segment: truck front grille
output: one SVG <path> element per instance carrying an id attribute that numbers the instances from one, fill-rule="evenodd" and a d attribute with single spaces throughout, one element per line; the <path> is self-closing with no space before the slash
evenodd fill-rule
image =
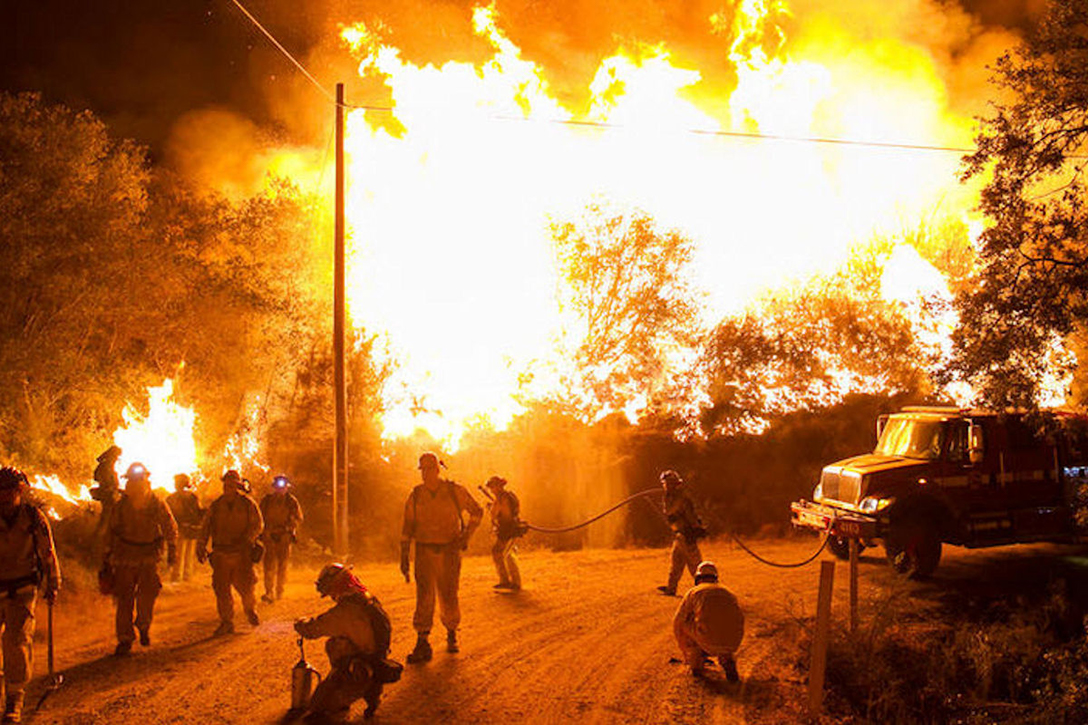
<path id="1" fill-rule="evenodd" d="M 826 468 L 821 473 L 821 486 L 823 498 L 857 505 L 859 500 L 860 490 L 860 477 L 856 475 L 843 475 L 842 469 Z"/>

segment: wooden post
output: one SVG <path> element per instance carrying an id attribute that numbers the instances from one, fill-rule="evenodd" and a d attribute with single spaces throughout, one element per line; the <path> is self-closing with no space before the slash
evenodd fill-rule
<path id="1" fill-rule="evenodd" d="M 851 634 L 855 633 L 858 627 L 858 585 L 859 543 L 858 539 L 852 538 L 849 541 L 849 600 L 850 610 L 849 625 Z"/>
<path id="2" fill-rule="evenodd" d="M 348 515 L 347 403 L 346 394 L 345 350 L 346 305 L 345 284 L 345 179 L 344 156 L 344 84 L 338 83 L 336 88 L 335 169 L 334 289 L 334 386 L 335 438 L 333 462 L 333 528 L 335 553 L 342 558 L 347 557 L 349 546 Z"/>
<path id="3" fill-rule="evenodd" d="M 811 715 L 819 715 L 822 710 L 823 693 L 826 669 L 826 659 L 829 636 L 834 565 L 834 561 L 823 561 L 821 565 L 816 621 L 812 644 L 809 681 L 809 709 Z"/>

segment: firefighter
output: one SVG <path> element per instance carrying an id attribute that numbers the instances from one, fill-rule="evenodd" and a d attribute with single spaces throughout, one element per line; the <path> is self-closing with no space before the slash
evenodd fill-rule
<path id="1" fill-rule="evenodd" d="M 417 644 L 406 660 L 413 664 L 429 661 L 432 657 L 432 649 L 428 640 L 433 621 L 436 593 L 441 611 L 441 621 L 447 630 L 447 652 L 454 653 L 459 651 L 456 631 L 460 621 L 458 593 L 462 551 L 467 548 L 469 539 L 482 520 L 483 510 L 464 487 L 440 477 L 440 461 L 434 453 L 425 453 L 418 458 L 422 483 L 413 489 L 406 501 L 402 533 L 400 569 L 407 580 L 409 573 L 410 542 L 415 539 L 416 601 L 413 625 L 418 635 Z M 469 515 L 467 525 L 464 520 L 465 512 Z"/>
<path id="2" fill-rule="evenodd" d="M 230 469 L 222 475 L 223 493 L 210 506 L 204 519 L 197 545 L 197 557 L 199 562 L 210 561 L 213 571 L 212 584 L 216 597 L 220 623 L 215 632 L 216 637 L 234 632 L 233 618 L 234 608 L 232 588 L 238 592 L 248 622 L 255 627 L 261 623 L 256 610 L 255 592 L 256 576 L 253 556 L 254 548 L 264 526 L 259 507 L 243 490 L 243 480 L 236 470 Z M 212 548 L 211 554 L 206 550 L 210 538 Z"/>
<path id="3" fill-rule="evenodd" d="M 519 519 L 520 508 L 518 499 L 513 492 L 506 490 L 507 480 L 493 475 L 484 485 L 491 492 L 492 500 L 488 506 L 490 513 L 492 525 L 496 538 L 492 548 L 492 556 L 499 579 L 498 583 L 494 585 L 494 589 L 506 589 L 517 591 L 521 589 L 521 577 L 514 550 L 516 540 L 521 533 L 521 523 Z"/>
<path id="4" fill-rule="evenodd" d="M 40 510 L 25 500 L 29 485 L 25 474 L 13 467 L 2 467 L 0 471 L 0 624 L 3 628 L 0 644 L 3 658 L 3 678 L 6 694 L 3 723 L 20 723 L 25 689 L 32 673 L 32 645 L 35 626 L 34 612 L 40 586 L 43 598 L 52 606 L 60 587 L 60 574 L 51 530 L 46 518 Z"/>
<path id="5" fill-rule="evenodd" d="M 97 464 L 92 477 L 98 484 L 90 490 L 90 496 L 101 504 L 101 512 L 96 525 L 95 536 L 96 541 L 103 549 L 96 548 L 96 552 L 102 552 L 106 544 L 107 527 L 113 508 L 120 499 L 120 485 L 117 473 L 115 469 L 117 461 L 122 453 L 122 449 L 116 445 L 112 445 L 96 458 Z"/>
<path id="6" fill-rule="evenodd" d="M 271 491 L 262 498 L 260 508 L 264 522 L 264 530 L 262 537 L 265 549 L 264 558 L 264 590 L 263 601 L 269 603 L 282 598 L 286 582 L 288 565 L 292 545 L 297 539 L 297 530 L 303 519 L 303 514 L 298 500 L 289 490 L 291 485 L 289 479 L 282 474 L 273 478 Z"/>
<path id="7" fill-rule="evenodd" d="M 668 523 L 674 534 L 671 552 L 671 563 L 667 584 L 657 587 L 661 593 L 668 596 L 675 596 L 677 587 L 685 567 L 694 575 L 697 566 L 702 559 L 697 540 L 707 535 L 695 511 L 694 505 L 686 491 L 684 481 L 676 471 L 666 470 L 661 473 L 660 480 L 664 489 L 664 512 Z"/>
<path id="8" fill-rule="evenodd" d="M 158 567 L 164 548 L 167 553 L 167 564 L 172 567 L 176 562 L 177 526 L 169 507 L 152 493 L 147 469 L 141 463 L 132 463 L 124 475 L 126 482 L 124 492 L 112 512 L 108 526 L 105 562 L 113 571 L 116 606 L 116 635 L 118 642 L 114 654 L 121 657 L 130 653 L 138 629 L 140 645 L 150 646 L 150 629 L 155 601 L 162 587 Z M 135 608 L 135 631 L 132 625 Z"/>
<path id="9" fill-rule="evenodd" d="M 701 676 L 705 671 L 708 657 L 716 657 L 730 682 L 739 682 L 734 655 L 743 637 L 744 617 L 735 596 L 720 584 L 716 565 L 710 561 L 704 561 L 699 564 L 695 574 L 695 584 L 684 596 L 675 614 L 673 622 L 675 636 L 685 662 L 690 666 L 695 676 Z"/>
<path id="10" fill-rule="evenodd" d="M 384 684 L 398 680 L 402 666 L 386 659 L 390 650 L 391 626 L 389 618 L 374 595 L 367 590 L 346 566 L 336 563 L 324 566 L 316 581 L 316 588 L 322 597 L 330 597 L 336 604 L 318 617 L 297 620 L 294 626 L 299 635 L 310 640 L 327 636 L 326 651 L 332 669 L 314 691 L 308 708 L 313 715 L 330 719 L 341 719 L 348 714 L 351 704 L 362 697 L 367 702 L 364 718 L 372 718 L 378 706 Z"/>
<path id="11" fill-rule="evenodd" d="M 191 489 L 191 479 L 187 474 L 179 473 L 174 476 L 175 491 L 166 497 L 166 502 L 177 523 L 179 534 L 177 559 L 171 571 L 171 582 L 188 581 L 195 570 L 195 559 L 196 541 L 199 536 L 203 515 L 203 511 L 196 495 Z"/>

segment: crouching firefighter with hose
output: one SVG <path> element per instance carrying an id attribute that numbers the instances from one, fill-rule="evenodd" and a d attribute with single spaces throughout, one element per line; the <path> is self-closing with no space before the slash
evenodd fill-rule
<path id="1" fill-rule="evenodd" d="M 398 681 L 403 667 L 400 663 L 387 659 L 391 640 L 390 620 L 378 601 L 345 565 L 334 563 L 324 567 L 316 581 L 316 588 L 322 597 L 328 596 L 336 602 L 332 608 L 317 617 L 297 620 L 294 627 L 302 638 L 311 639 L 327 637 L 326 650 L 332 669 L 314 691 L 307 708 L 312 718 L 334 720 L 346 718 L 354 701 L 363 698 L 368 703 L 363 716 L 370 719 L 376 712 L 384 684 Z"/>

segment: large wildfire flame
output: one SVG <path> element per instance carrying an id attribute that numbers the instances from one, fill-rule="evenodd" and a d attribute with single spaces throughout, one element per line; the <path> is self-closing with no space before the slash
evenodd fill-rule
<path id="1" fill-rule="evenodd" d="M 115 465 L 116 474 L 122 475 L 132 463 L 139 462 L 149 470 L 152 488 L 162 492 L 173 491 L 173 475 L 184 473 L 199 480 L 202 467 L 222 465 L 240 470 L 269 470 L 263 459 L 264 449 L 259 436 L 260 400 L 255 398 L 247 409 L 243 428 L 230 438 L 221 454 L 215 458 L 199 454 L 195 434 L 196 413 L 192 408 L 182 405 L 175 400 L 174 379 L 165 379 L 162 385 L 149 387 L 146 414 L 130 402 L 122 411 L 123 424 L 114 431 L 113 443 L 122 449 L 122 454 Z M 54 475 L 37 475 L 32 482 L 33 487 L 74 505 L 91 500 L 89 484 L 80 484 L 78 494 L 73 494 L 71 488 Z"/>
<path id="2" fill-rule="evenodd" d="M 412 65 L 382 39 L 380 27 L 350 26 L 341 35 L 361 58 L 360 74 L 382 78 L 391 91 L 401 134 L 390 133 L 388 123 L 371 125 L 361 110 L 348 117 L 349 217 L 354 251 L 348 268 L 352 318 L 370 329 L 386 331 L 401 365 L 385 422 L 386 436 L 404 436 L 420 426 L 453 446 L 465 422 L 485 413 L 500 428 L 519 409 L 511 395 L 528 363 L 549 358 L 562 325 L 555 303 L 556 276 L 547 229 L 548 218 L 571 219 L 599 196 L 650 213 L 662 226 L 679 228 L 698 244 L 693 281 L 708 293 L 707 322 L 740 309 L 763 290 L 840 264 L 854 242 L 938 210 L 965 221 L 973 196 L 954 179 L 959 154 L 911 149 L 760 140 L 717 135 L 720 131 L 963 147 L 971 143 L 972 122 L 951 108 L 938 62 L 917 45 L 890 39 L 859 41 L 829 19 L 773 50 L 764 42 L 767 24 L 789 10 L 775 0 L 744 0 L 732 17 L 708 17 L 737 71 L 737 85 L 727 103 L 697 96 L 698 69 L 678 66 L 666 46 L 622 48 L 601 63 L 590 89 L 593 96 L 585 115 L 577 118 L 556 100 L 538 68 L 499 30 L 494 8 L 476 8 L 475 31 L 493 47 L 494 57 L 480 67 L 451 61 L 439 67 Z M 900 265 L 899 275 L 918 268 Z"/>
<path id="3" fill-rule="evenodd" d="M 114 443 L 123 450 L 116 467 L 119 474 L 124 472 L 131 463 L 140 462 L 149 470 L 152 488 L 172 491 L 174 474 L 193 474 L 198 470 L 196 446 L 193 433 L 196 412 L 174 401 L 174 380 L 168 379 L 160 386 L 148 388 L 148 412 L 145 416 L 133 405 L 127 405 L 122 413 L 123 425 L 116 430 L 113 437 Z"/>

